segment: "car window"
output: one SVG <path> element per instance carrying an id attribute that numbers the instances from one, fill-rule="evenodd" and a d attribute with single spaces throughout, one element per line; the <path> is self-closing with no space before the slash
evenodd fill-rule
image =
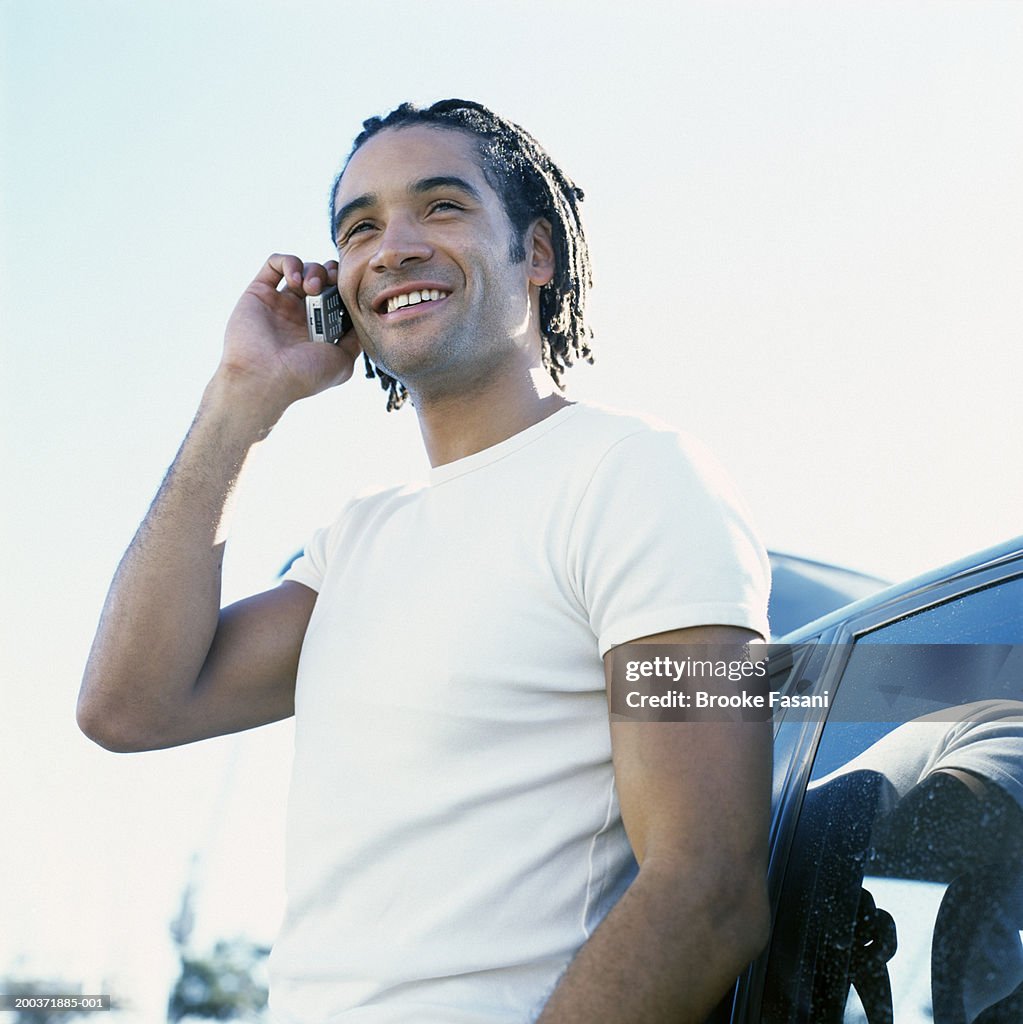
<path id="1" fill-rule="evenodd" d="M 869 632 L 859 639 L 859 643 L 985 644 L 1020 643 L 1023 618 L 1023 577 L 1017 577 L 904 617 L 879 629 Z"/>
<path id="2" fill-rule="evenodd" d="M 1013 579 L 912 614 L 859 637 L 849 651 L 821 738 L 788 858 L 768 960 L 761 1018 L 765 1024 L 923 1024 L 1019 1024 L 1023 1017 L 1023 578 Z"/>

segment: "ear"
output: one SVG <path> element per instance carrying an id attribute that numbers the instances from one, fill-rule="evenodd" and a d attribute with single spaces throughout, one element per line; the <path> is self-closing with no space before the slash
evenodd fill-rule
<path id="1" fill-rule="evenodd" d="M 544 286 L 553 278 L 555 271 L 555 252 L 552 237 L 552 225 L 544 218 L 540 218 L 528 229 L 526 240 L 526 256 L 530 282 L 540 287 Z"/>

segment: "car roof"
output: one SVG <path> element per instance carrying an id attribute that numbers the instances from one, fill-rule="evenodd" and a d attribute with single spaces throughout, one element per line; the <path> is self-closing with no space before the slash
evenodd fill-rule
<path id="1" fill-rule="evenodd" d="M 972 574 L 1000 563 L 1023 557 L 1023 535 L 1021 535 L 889 586 L 811 621 L 778 638 L 779 642 L 791 643 L 806 640 L 821 632 L 871 609 L 902 600 L 914 594 L 922 594 L 928 589 L 956 578 Z"/>
<path id="2" fill-rule="evenodd" d="M 769 607 L 769 617 L 772 633 L 776 636 L 790 632 L 808 622 L 886 587 L 891 581 L 831 564 L 770 550 L 769 555 L 772 573 L 772 584 Z"/>

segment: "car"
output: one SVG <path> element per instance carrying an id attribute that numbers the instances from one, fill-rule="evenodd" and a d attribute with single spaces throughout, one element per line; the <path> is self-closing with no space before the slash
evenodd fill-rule
<path id="1" fill-rule="evenodd" d="M 854 601 L 875 593 L 889 584 L 888 580 L 831 564 L 770 550 L 768 554 L 772 575 L 772 581 L 769 605 L 769 619 L 773 636 L 778 637 L 791 632 L 800 626 Z"/>
<path id="2" fill-rule="evenodd" d="M 769 944 L 710 1018 L 711 1024 L 1021 1024 L 1023 1018 L 1023 536 L 929 573 L 869 595 L 785 634 L 769 648 L 770 692 L 796 700 L 774 714 L 775 754 L 769 881 L 774 920 Z"/>

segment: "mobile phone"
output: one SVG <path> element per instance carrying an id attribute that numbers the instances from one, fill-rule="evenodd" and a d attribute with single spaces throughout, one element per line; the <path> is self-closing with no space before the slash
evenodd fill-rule
<path id="1" fill-rule="evenodd" d="M 330 286 L 317 295 L 306 296 L 306 309 L 309 340 L 336 344 L 351 325 L 349 316 L 342 302 L 336 286 Z"/>

